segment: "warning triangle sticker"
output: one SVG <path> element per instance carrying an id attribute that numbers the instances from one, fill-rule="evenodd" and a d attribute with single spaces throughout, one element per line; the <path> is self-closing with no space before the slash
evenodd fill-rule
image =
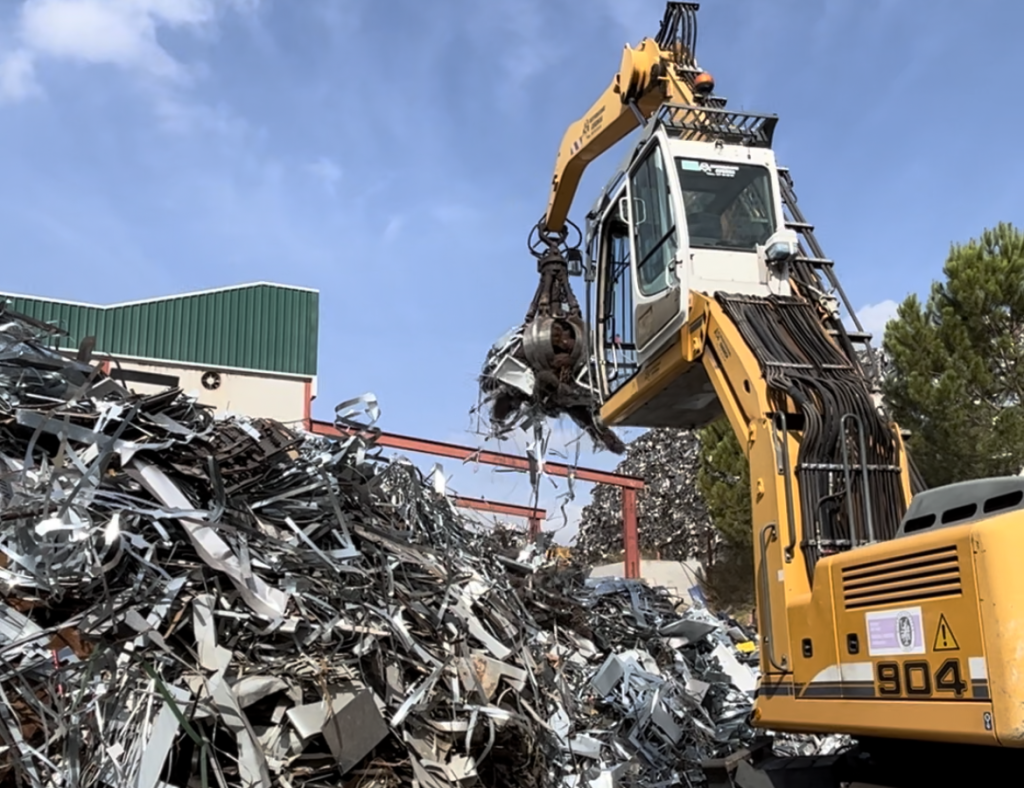
<path id="1" fill-rule="evenodd" d="M 944 614 L 940 614 L 940 618 L 936 633 L 933 647 L 933 651 L 958 651 L 960 647 L 950 626 Z"/>

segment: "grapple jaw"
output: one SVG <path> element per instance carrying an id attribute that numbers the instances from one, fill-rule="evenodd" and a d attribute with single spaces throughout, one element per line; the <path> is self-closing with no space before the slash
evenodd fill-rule
<path id="1" fill-rule="evenodd" d="M 585 323 L 580 316 L 553 317 L 546 316 L 535 318 L 524 326 L 523 351 L 528 364 L 535 373 L 550 372 L 563 380 L 566 376 L 575 377 L 587 363 L 589 356 L 587 344 Z"/>
<path id="2" fill-rule="evenodd" d="M 540 282 L 523 324 L 505 336 L 489 352 L 480 380 L 481 394 L 489 407 L 492 434 L 501 435 L 518 428 L 526 428 L 548 418 L 568 416 L 600 446 L 621 454 L 625 448 L 620 439 L 599 420 L 599 394 L 590 384 L 588 329 L 569 283 L 569 268 L 563 235 L 553 240 L 548 236 L 544 251 L 536 252 Z"/>

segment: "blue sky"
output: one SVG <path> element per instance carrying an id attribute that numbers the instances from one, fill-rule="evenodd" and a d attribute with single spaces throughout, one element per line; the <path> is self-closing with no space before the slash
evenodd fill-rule
<path id="1" fill-rule="evenodd" d="M 587 109 L 617 69 L 622 45 L 657 32 L 663 0 L 419 0 L 10 0 L 0 5 L 0 240 L 4 253 L 4 290 L 103 304 L 267 279 L 321 290 L 320 382 L 315 414 L 329 419 L 335 403 L 368 390 L 380 397 L 384 429 L 473 444 L 468 410 L 476 400 L 475 377 L 489 343 L 520 321 L 537 281 L 524 239 L 545 206 L 553 158 L 566 126 Z M 781 162 L 792 169 L 801 204 L 860 312 L 877 331 L 896 302 L 938 277 L 951 241 L 965 241 L 999 220 L 1023 223 L 1019 194 L 1024 158 L 1011 144 L 1023 114 L 1014 92 L 1024 61 L 1017 39 L 1024 5 L 993 0 L 858 0 L 706 0 L 699 14 L 698 58 L 734 107 L 780 114 L 776 148 Z M 444 468 L 458 492 L 526 503 L 530 492 L 525 478 L 448 464 Z M 614 150 L 590 167 L 573 214 L 578 221 L 620 157 Z M 584 454 L 583 463 L 612 468 L 615 458 Z M 587 499 L 582 484 L 571 513 Z M 575 434 L 561 429 L 556 444 Z"/>

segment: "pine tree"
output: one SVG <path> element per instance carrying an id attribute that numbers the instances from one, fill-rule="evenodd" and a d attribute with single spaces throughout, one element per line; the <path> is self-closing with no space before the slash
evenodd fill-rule
<path id="1" fill-rule="evenodd" d="M 885 399 L 899 425 L 911 431 L 909 445 L 919 469 L 930 486 L 989 476 L 1017 474 L 1024 465 L 1024 324 L 1024 235 L 1011 224 L 1001 223 L 965 245 L 953 244 L 943 270 L 945 281 L 934 283 L 925 304 L 912 294 L 899 306 L 897 316 L 887 326 L 883 345 L 889 362 L 883 385 Z"/>
<path id="2" fill-rule="evenodd" d="M 720 419 L 699 431 L 700 447 L 697 484 L 706 504 L 713 523 L 725 542 L 738 547 L 752 545 L 752 520 L 748 461 L 742 450 L 728 421 Z"/>
<path id="3" fill-rule="evenodd" d="M 699 431 L 700 447 L 697 480 L 697 486 L 704 500 L 714 526 L 720 536 L 720 546 L 713 564 L 706 567 L 705 585 L 709 593 L 719 605 L 730 607 L 752 606 L 754 580 L 752 515 L 748 461 L 729 423 L 723 418 Z"/>

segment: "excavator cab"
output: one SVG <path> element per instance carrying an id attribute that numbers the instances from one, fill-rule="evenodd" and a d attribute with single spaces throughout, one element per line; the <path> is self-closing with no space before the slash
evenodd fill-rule
<path id="1" fill-rule="evenodd" d="M 597 386 L 604 401 L 613 396 L 645 364 L 675 342 L 688 317 L 690 292 L 789 296 L 789 262 L 798 250 L 797 234 L 785 227 L 779 176 L 771 146 L 775 116 L 743 114 L 709 107 L 668 104 L 649 122 L 642 136 L 588 216 L 587 243 L 591 338 Z M 656 393 L 619 424 L 679 426 L 679 413 L 686 413 L 698 427 L 720 414 L 716 396 L 699 364 L 692 373 L 675 382 L 670 389 Z"/>

